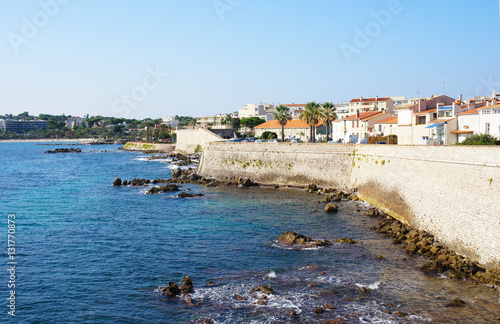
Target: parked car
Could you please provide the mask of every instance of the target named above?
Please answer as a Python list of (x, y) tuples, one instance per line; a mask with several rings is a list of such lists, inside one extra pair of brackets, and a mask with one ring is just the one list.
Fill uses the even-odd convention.
[(278, 140), (274, 139), (272, 139), (267, 142), (271, 143), (278, 143)]
[(261, 143), (264, 141), (260, 139), (258, 139), (254, 141), (256, 142), (254, 143)]
[(376, 142), (376, 144), (388, 144), (384, 141), (378, 141), (380, 142)]
[(290, 143), (297, 143), (297, 140), (291, 140)]
[(365, 137), (363, 140), (362, 138), (359, 142), (359, 144), (367, 144), (367, 140)]

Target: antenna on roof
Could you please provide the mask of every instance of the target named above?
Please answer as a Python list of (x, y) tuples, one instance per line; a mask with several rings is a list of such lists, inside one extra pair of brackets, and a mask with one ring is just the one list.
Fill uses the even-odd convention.
[(446, 79), (443, 79), (442, 82), (442, 93), (444, 96), (444, 92), (446, 85), (445, 87)]

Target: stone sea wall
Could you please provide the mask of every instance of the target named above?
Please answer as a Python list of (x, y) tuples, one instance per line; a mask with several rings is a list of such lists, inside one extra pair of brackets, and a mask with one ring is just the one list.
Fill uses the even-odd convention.
[(176, 151), (191, 154), (195, 152), (197, 147), (201, 148), (207, 144), (211, 142), (218, 142), (216, 141), (226, 142), (221, 137), (207, 130), (203, 129), (195, 129), (185, 128), (187, 129), (176, 130), (175, 132), (177, 136), (176, 141)]
[(261, 143), (211, 143), (204, 146), (204, 153), (199, 166), (199, 173), (204, 176), (214, 177), (219, 180), (227, 180), (245, 177), (262, 184), (275, 184), (293, 186), (304, 186), (311, 183), (324, 187), (356, 189), (359, 197), (407, 224), (430, 233), (437, 239), (461, 254), (490, 268), (500, 268), (500, 147), (469, 147), (457, 146), (437, 147), (370, 145)]
[(127, 142), (121, 149), (129, 151), (156, 151), (168, 153), (169, 152), (173, 152), (175, 149), (175, 144), (153, 144), (149, 143), (133, 142)]

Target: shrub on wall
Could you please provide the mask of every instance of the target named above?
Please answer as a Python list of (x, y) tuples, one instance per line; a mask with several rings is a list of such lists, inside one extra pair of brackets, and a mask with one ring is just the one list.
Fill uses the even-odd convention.
[(391, 135), (387, 136), (372, 136), (368, 138), (367, 143), (368, 144), (374, 144), (380, 141), (384, 141), (388, 144), (397, 144), (398, 140), (396, 135)]
[(469, 136), (462, 142), (456, 144), (463, 145), (495, 145), (497, 141), (497, 139), (493, 136), (489, 134), (474, 134)]

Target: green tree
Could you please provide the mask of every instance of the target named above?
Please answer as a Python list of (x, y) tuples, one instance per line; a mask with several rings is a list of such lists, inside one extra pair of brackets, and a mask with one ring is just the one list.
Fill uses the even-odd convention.
[(457, 144), (462, 145), (495, 145), (497, 140), (495, 137), (489, 134), (474, 134), (469, 136), (462, 142)]
[(326, 141), (328, 142), (329, 140), (329, 131), (333, 121), (337, 119), (336, 110), (336, 109), (333, 103), (329, 102), (324, 102), (320, 111), (320, 116), (323, 120), (323, 125), (327, 126), (326, 127), (326, 131), (327, 137)]
[(315, 142), (315, 127), (319, 120), (320, 112), (320, 105), (317, 103), (313, 101), (314, 102), (308, 102), (304, 108), (300, 116), (300, 119), (304, 121), (309, 125), (310, 129), (310, 140), (314, 142)]
[(289, 108), (288, 107), (283, 105), (279, 105), (276, 109), (276, 113), (273, 113), (274, 119), (278, 121), (278, 122), (282, 127), (282, 131), (281, 138), (284, 143), (285, 138), (284, 133), (284, 128), (288, 121), (292, 120), (291, 112)]
[[(248, 117), (246, 118), (242, 118), (241, 121), (241, 126), (251, 128), (252, 133), (254, 128), (255, 127), (265, 122), (267, 122), (266, 121), (258, 117)], [(233, 127), (234, 129), (234, 126)]]
[(232, 118), (232, 125), (233, 129), (238, 130), (241, 126), (241, 119), (237, 117), (233, 117), (235, 118)]

